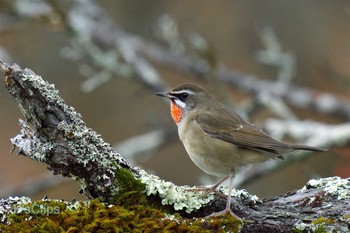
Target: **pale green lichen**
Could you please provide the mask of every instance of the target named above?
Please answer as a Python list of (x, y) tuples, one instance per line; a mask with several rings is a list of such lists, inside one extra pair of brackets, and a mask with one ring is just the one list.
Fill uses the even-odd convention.
[(320, 189), (324, 190), (327, 194), (336, 195), (337, 195), (338, 199), (338, 200), (345, 199), (349, 199), (350, 197), (350, 178), (344, 179), (343, 179), (339, 177), (328, 177), (330, 178), (314, 179), (310, 180), (303, 188), (298, 191), (299, 193), (304, 192), (312, 188), (316, 189)]
[[(317, 189), (322, 190), (328, 195), (334, 196), (339, 200), (346, 199), (350, 199), (350, 178), (346, 179), (343, 179), (339, 177), (328, 177), (330, 178), (314, 179), (310, 180), (303, 188), (298, 191), (299, 193), (303, 193), (311, 189)], [(321, 217), (315, 219), (309, 218), (311, 219), (304, 219), (304, 222), (300, 221), (294, 224), (294, 231), (299, 232), (348, 232), (348, 224), (340, 225), (342, 224), (334, 225), (337, 221), (334, 219), (325, 218), (321, 216)], [(311, 197), (309, 201), (311, 204), (315, 199), (315, 197)], [(323, 208), (331, 207), (332, 205), (330, 202), (327, 206), (323, 206)]]
[(7, 216), (14, 213), (13, 206), (14, 205), (16, 205), (27, 204), (31, 202), (31, 199), (27, 197), (11, 197), (11, 196), (7, 199), (1, 199), (0, 202), (0, 222), (3, 223), (7, 223)]
[(309, 228), (309, 224), (307, 224), (299, 220), (298, 222), (294, 224), (294, 228), (298, 231), (303, 232), (307, 229)]
[[(233, 189), (231, 192), (231, 196), (236, 197), (242, 199), (248, 199), (254, 204), (262, 201), (255, 195), (253, 195), (249, 193), (244, 189)], [(216, 189), (226, 195), (228, 195), (228, 188), (224, 186), (221, 186)]]
[(323, 224), (307, 224), (299, 220), (294, 226), (293, 228), (294, 232), (324, 232), (322, 231), (323, 227)]
[(293, 229), (296, 232), (314, 232), (318, 233), (329, 232), (348, 232), (348, 230), (347, 226), (338, 226), (334, 225), (337, 221), (333, 219), (321, 217), (311, 221), (308, 223), (303, 222), (299, 220), (294, 226)]
[(146, 173), (144, 170), (140, 169), (139, 173), (140, 173), (140, 181), (146, 185), (146, 193), (148, 196), (153, 194), (154, 195), (158, 194), (162, 200), (161, 203), (164, 205), (173, 205), (175, 210), (180, 210), (185, 209), (186, 212), (189, 213), (194, 210), (201, 208), (205, 204), (209, 203), (210, 201), (214, 199), (214, 195), (210, 193), (207, 197), (202, 197), (202, 193), (198, 192), (189, 192), (185, 190), (192, 188), (188, 186), (177, 186), (171, 182), (162, 180), (157, 176)]

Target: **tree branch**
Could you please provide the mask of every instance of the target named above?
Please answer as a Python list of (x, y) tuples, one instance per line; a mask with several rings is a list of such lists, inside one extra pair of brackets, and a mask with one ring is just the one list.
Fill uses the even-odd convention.
[(66, 105), (55, 88), (29, 69), (22, 70), (18, 65), (9, 66), (0, 61), (1, 66), (1, 70), (5, 72), (5, 86), (18, 104), (27, 121), (20, 121), (21, 129), (21, 133), (15, 137), (11, 139), (12, 144), (19, 148), (18, 153), (37, 161), (48, 164), (49, 168), (55, 174), (59, 174), (76, 179), (80, 184), (84, 193), (91, 198), (97, 198), (108, 202), (117, 193), (115, 169), (119, 167), (133, 170), (128, 163), (106, 143), (102, 140), (101, 136), (86, 126), (82, 119), (80, 114), (74, 111), (72, 107)]

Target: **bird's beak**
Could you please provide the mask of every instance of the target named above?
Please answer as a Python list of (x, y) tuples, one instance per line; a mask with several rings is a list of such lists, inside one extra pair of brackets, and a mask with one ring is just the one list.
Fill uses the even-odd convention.
[(159, 93), (154, 93), (159, 96), (164, 97), (171, 99), (172, 97), (169, 92), (157, 92)]

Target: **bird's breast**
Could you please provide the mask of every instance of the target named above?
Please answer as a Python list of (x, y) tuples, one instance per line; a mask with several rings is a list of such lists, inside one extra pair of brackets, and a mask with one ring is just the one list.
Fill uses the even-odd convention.
[(240, 157), (237, 153), (237, 149), (235, 145), (228, 143), (205, 134), (196, 121), (189, 119), (184, 118), (184, 119), (178, 126), (180, 140), (182, 141), (184, 146), (192, 161), (202, 170), (208, 174), (218, 176), (224, 176), (232, 174), (240, 162)]

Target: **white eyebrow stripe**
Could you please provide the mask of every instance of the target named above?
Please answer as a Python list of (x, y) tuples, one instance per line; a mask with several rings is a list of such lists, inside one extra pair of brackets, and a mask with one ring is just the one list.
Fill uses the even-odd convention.
[(173, 91), (170, 93), (176, 94), (187, 93), (191, 95), (192, 95), (196, 94), (192, 91), (187, 89), (178, 91)]

